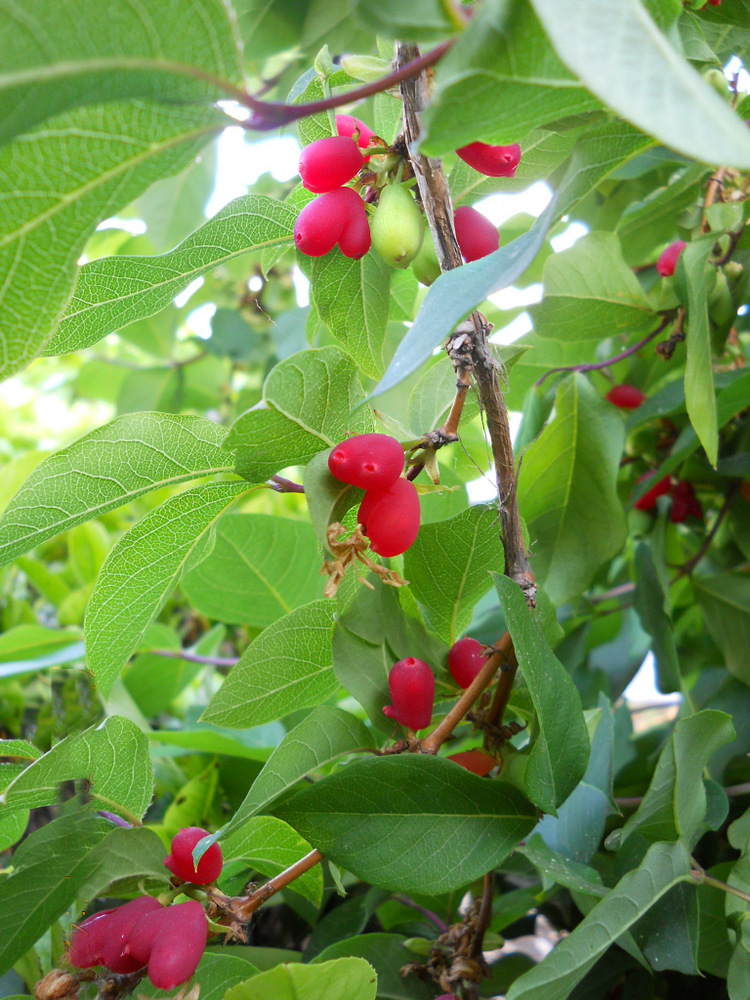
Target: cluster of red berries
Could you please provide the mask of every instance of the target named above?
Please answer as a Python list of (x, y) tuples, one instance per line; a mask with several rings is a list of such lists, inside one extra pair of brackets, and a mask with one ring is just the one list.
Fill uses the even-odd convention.
[[(191, 901), (164, 906), (152, 896), (143, 896), (118, 907), (98, 912), (74, 927), (67, 959), (76, 968), (103, 966), (113, 973), (129, 974), (147, 967), (148, 976), (154, 986), (160, 989), (172, 989), (188, 981), (195, 971), (205, 950), (209, 928), (203, 908), (199, 902)], [(195, 867), (191, 853), (199, 840), (208, 835), (205, 829), (193, 827), (181, 830), (172, 840), (171, 851), (164, 863), (176, 877), (191, 884), (204, 885), (215, 882), (221, 872), (223, 861), (219, 845), (212, 845)]]
[(404, 450), (395, 438), (381, 434), (364, 434), (347, 439), (335, 447), (329, 455), (328, 466), (331, 473), (338, 480), (365, 490), (365, 496), (360, 505), (357, 517), (364, 533), (369, 540), (372, 551), (383, 557), (399, 556), (412, 545), (418, 533), (420, 522), (420, 507), (417, 491), (412, 482), (401, 477), (404, 465)]
[(373, 134), (363, 123), (351, 116), (336, 116), (338, 135), (314, 141), (301, 151), (299, 169), (303, 187), (319, 196), (302, 210), (294, 226), (294, 238), (297, 248), (307, 256), (320, 257), (330, 252), (337, 244), (344, 255), (352, 259), (359, 259), (367, 253), (371, 245), (370, 229), (363, 200), (355, 190), (344, 186), (359, 173), (367, 160), (361, 150), (368, 147)]
[[(372, 131), (361, 121), (349, 115), (337, 115), (336, 120), (337, 135), (312, 142), (300, 153), (299, 170), (303, 186), (319, 196), (302, 210), (294, 226), (294, 243), (303, 254), (314, 257), (324, 256), (337, 245), (345, 256), (358, 260), (373, 246), (393, 267), (408, 267), (417, 257), (423, 242), (424, 228), (420, 213), (411, 195), (402, 184), (390, 185), (383, 189), (371, 229), (363, 200), (353, 188), (345, 186), (357, 176), (370, 158), (361, 152), (379, 141)], [(463, 206), (456, 210), (454, 219), (457, 240), (464, 260), (470, 262), (485, 256), (500, 248), (498, 231), (487, 218), (473, 208)], [(494, 146), (476, 142), (457, 150), (458, 156), (479, 173), (494, 177), (513, 177), (520, 161), (520, 145)], [(431, 283), (440, 272), (432, 246), (428, 265), (433, 275), (424, 282)], [(415, 274), (426, 273), (424, 263), (415, 266)]]
[[(670, 512), (670, 522), (675, 523), (682, 523), (690, 516), (702, 521), (703, 515), (702, 507), (695, 494), (692, 484), (687, 481), (678, 481), (673, 485), (670, 476), (665, 476), (657, 482), (635, 502), (634, 507), (639, 510), (646, 511), (655, 509), (658, 497), (672, 494), (672, 504)], [(637, 483), (643, 482), (655, 476), (656, 472), (649, 472), (638, 478)]]

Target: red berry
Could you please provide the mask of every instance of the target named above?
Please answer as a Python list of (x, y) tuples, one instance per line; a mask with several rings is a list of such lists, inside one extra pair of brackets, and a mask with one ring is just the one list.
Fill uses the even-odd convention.
[(620, 384), (612, 387), (606, 395), (606, 399), (611, 403), (616, 406), (623, 409), (632, 410), (638, 408), (647, 398), (640, 390), (633, 386), (628, 384)]
[(676, 241), (669, 245), (661, 254), (658, 259), (656, 266), (657, 273), (662, 277), (673, 276), (676, 267), (677, 260), (687, 245), (684, 241)]
[(415, 731), (425, 728), (431, 722), (435, 693), (435, 681), (433, 673), (427, 664), (419, 659), (408, 658), (395, 663), (389, 674), (388, 683), (392, 704), (383, 708), (384, 714), (404, 726)]
[(481, 258), (499, 249), (499, 234), (494, 225), (484, 216), (473, 208), (467, 206), (463, 206), (456, 209), (454, 215), (454, 224), (458, 243), (465, 261), (470, 262)]
[(521, 155), (521, 150), (518, 144), (507, 146), (494, 146), (476, 142), (456, 150), (458, 156), (471, 167), (486, 176), (499, 177), (513, 177), (520, 161)]
[(447, 758), (465, 769), (481, 777), (485, 776), (496, 766), (497, 762), (493, 757), (481, 750), (475, 749), (451, 755)]
[(708, 0), (708, 4), (712, 6), (720, 6), (722, 1), (723, 0)]
[(102, 951), (102, 964), (115, 973), (130, 973), (142, 967), (145, 962), (140, 962), (125, 951), (129, 936), (134, 926), (149, 913), (162, 910), (161, 904), (151, 896), (143, 896), (117, 908), (107, 919), (107, 938)]
[[(658, 497), (668, 494), (671, 489), (670, 476), (665, 476), (654, 485), (635, 502), (634, 507), (639, 510), (646, 511), (653, 509), (656, 505)], [(656, 473), (652, 471), (644, 474), (636, 481), (639, 483), (651, 478), (655, 477)]]
[(363, 528), (364, 534), (369, 538), (372, 551), (383, 557), (395, 556), (403, 553), (412, 545), (417, 536), (420, 522), (420, 507), (418, 494), (412, 482), (399, 477), (386, 491), (368, 491), (360, 506), (357, 517)]
[(482, 654), (483, 645), (474, 639), (466, 637), (453, 644), (448, 655), (448, 664), (450, 672), (456, 684), (463, 689), (468, 688), (486, 662), (486, 658)]
[(696, 496), (691, 483), (686, 481), (678, 481), (674, 486), (672, 492), (672, 505), (670, 515), (671, 523), (680, 523), (685, 521), (689, 516), (702, 520), (703, 516), (702, 507)]
[(208, 931), (208, 923), (202, 907), (197, 901), (190, 901), (163, 908), (142, 918), (133, 928), (127, 942), (126, 953), (139, 963), (139, 968), (148, 962), (148, 975), (153, 985), (160, 989), (171, 989), (188, 981), (195, 971), (205, 950)]
[(109, 935), (107, 917), (116, 910), (108, 909), (97, 913), (78, 924), (74, 925), (68, 955), (69, 963), (78, 968), (86, 968), (103, 964), (102, 957), (102, 952)]
[(202, 838), (209, 836), (209, 832), (201, 828), (191, 827), (181, 829), (173, 838), (171, 844), (171, 852), (164, 861), (166, 867), (179, 878), (196, 885), (205, 885), (215, 882), (221, 873), (223, 862), (221, 850), (218, 844), (211, 845), (201, 858), (196, 868), (193, 862), (192, 851)]
[[(355, 117), (350, 115), (336, 115), (336, 125), (339, 136), (345, 136), (353, 139), (355, 130), (359, 129), (359, 134), (357, 142), (360, 149), (365, 149), (374, 144), (375, 134), (370, 128), (361, 121)], [(365, 156), (363, 161), (368, 162), (371, 157)]]
[(370, 236), (366, 210), (360, 196), (352, 188), (340, 188), (322, 195), (303, 208), (295, 223), (294, 238), (297, 248), (307, 256), (318, 257), (327, 255), (340, 240), (342, 253), (354, 259), (361, 257), (369, 250)]
[(301, 151), (299, 162), (299, 170), (303, 185), (306, 189), (319, 194), (333, 191), (345, 184), (359, 172), (365, 163), (359, 146), (346, 136), (333, 136), (313, 141)]
[(381, 491), (389, 488), (401, 475), (404, 465), (404, 450), (397, 440), (388, 435), (372, 433), (359, 435), (347, 439), (335, 447), (329, 455), (328, 464), (331, 474), (340, 481), (367, 490), (375, 489)]

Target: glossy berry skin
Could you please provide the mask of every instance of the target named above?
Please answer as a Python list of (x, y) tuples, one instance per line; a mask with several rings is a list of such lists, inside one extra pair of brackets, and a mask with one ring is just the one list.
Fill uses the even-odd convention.
[(476, 640), (469, 637), (465, 637), (454, 644), (451, 648), (448, 655), (448, 662), (449, 670), (456, 684), (461, 688), (467, 689), (486, 663), (486, 659), (482, 654), (482, 645)]
[(399, 477), (386, 491), (368, 491), (358, 511), (358, 521), (369, 540), (371, 550), (382, 557), (390, 557), (402, 554), (412, 545), (418, 534), (421, 513), (418, 494), (412, 482)]
[(435, 681), (433, 673), (425, 662), (415, 658), (408, 658), (395, 663), (389, 674), (388, 683), (392, 704), (383, 708), (384, 714), (407, 728), (417, 731), (429, 725), (432, 717), (435, 693)]
[(692, 484), (686, 481), (677, 481), (672, 490), (672, 505), (670, 513), (670, 522), (675, 523), (683, 523), (689, 516), (702, 520), (703, 516), (703, 509), (695, 494)]
[(67, 958), (71, 964), (78, 968), (87, 968), (103, 964), (102, 957), (102, 952), (109, 933), (107, 917), (116, 911), (109, 909), (97, 913), (74, 926)]
[(295, 222), (294, 231), (295, 246), (307, 256), (318, 257), (327, 255), (338, 242), (343, 254), (352, 259), (358, 259), (368, 252), (371, 242), (366, 210), (360, 196), (352, 188), (340, 188), (317, 198), (303, 209)]
[[(336, 126), (338, 135), (353, 138), (356, 130), (359, 129), (359, 135), (357, 141), (359, 148), (363, 150), (375, 144), (375, 133), (366, 125), (362, 121), (351, 115), (336, 115)], [(368, 162), (370, 157), (365, 155), (364, 162)]]
[(488, 754), (481, 750), (474, 749), (447, 756), (447, 758), (467, 770), (481, 777), (485, 776), (497, 765), (497, 761)]
[(313, 141), (301, 151), (299, 162), (299, 170), (303, 185), (308, 190), (318, 194), (330, 192), (341, 187), (349, 181), (360, 171), (364, 164), (364, 158), (358, 145), (347, 136), (333, 136)]
[(628, 384), (620, 384), (612, 387), (606, 395), (606, 399), (611, 403), (621, 409), (632, 410), (636, 409), (644, 403), (647, 397), (640, 390), (633, 386)]
[(385, 491), (392, 486), (402, 473), (404, 465), (404, 450), (396, 439), (388, 435), (372, 433), (355, 436), (342, 442), (331, 451), (328, 461), (329, 472), (340, 481), (367, 490)]
[[(654, 485), (635, 502), (634, 508), (643, 511), (648, 511), (655, 508), (658, 497), (668, 494), (671, 489), (670, 476), (665, 476)], [(655, 473), (651, 472), (645, 474), (637, 479), (639, 483), (654, 477)]]
[(454, 215), (454, 223), (456, 236), (463, 258), (467, 263), (481, 258), (499, 249), (499, 235), (497, 230), (490, 220), (474, 209), (467, 206), (463, 206), (456, 209)]
[(494, 146), (476, 142), (456, 150), (457, 155), (472, 168), (487, 176), (498, 177), (513, 177), (520, 161), (521, 155), (521, 150), (518, 144), (507, 146)]
[(128, 939), (126, 951), (141, 967), (147, 963), (149, 978), (154, 986), (160, 989), (172, 989), (188, 981), (195, 971), (205, 950), (208, 931), (208, 923), (202, 907), (196, 900), (172, 905), (145, 916), (134, 927)]
[(177, 877), (195, 885), (205, 885), (215, 882), (221, 873), (223, 862), (221, 850), (218, 844), (211, 845), (201, 858), (196, 869), (192, 856), (193, 849), (202, 838), (209, 836), (209, 831), (194, 826), (180, 830), (173, 838), (171, 844), (171, 852), (164, 861), (165, 866)]
[(148, 913), (163, 909), (158, 901), (149, 895), (131, 901), (119, 907), (101, 912), (89, 918), (76, 927), (72, 935), (69, 959), (74, 966), (81, 968), (103, 965), (112, 972), (123, 974), (131, 973), (142, 967), (146, 962), (139, 962), (130, 955), (124, 953), (127, 940), (133, 927)]
[(657, 261), (656, 268), (658, 274), (662, 277), (673, 276), (676, 266), (677, 260), (687, 245), (684, 241), (676, 241), (671, 244), (662, 252)]

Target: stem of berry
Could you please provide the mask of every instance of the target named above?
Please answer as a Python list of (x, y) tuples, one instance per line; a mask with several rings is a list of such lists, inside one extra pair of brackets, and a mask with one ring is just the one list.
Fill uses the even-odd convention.
[(247, 922), (255, 911), (267, 900), (324, 859), (323, 855), (315, 849), (278, 875), (271, 879), (260, 888), (237, 904), (231, 907), (234, 917), (241, 923)]
[[(521, 586), (528, 604), (534, 607), (536, 586), (526, 555), (517, 503), (515, 467), (507, 408), (498, 382), (496, 365), (486, 339), (492, 328), (480, 313), (474, 311), (466, 326), (467, 332), (459, 344), (456, 338), (449, 342), (449, 351), (455, 367), (460, 352), (461, 367), (472, 373), (476, 381), (490, 436), (498, 489), (498, 499), (505, 556), (505, 573)], [(424, 209), (433, 239), (442, 272), (461, 266), (462, 260), (455, 234), (450, 190), (439, 160), (429, 159), (417, 151), (420, 128), (419, 117), (429, 101), (427, 74), (422, 72), (417, 76), (410, 76), (402, 81), (400, 89), (404, 107), (404, 127), (406, 143)], [(418, 48), (398, 43), (396, 61), (398, 67), (414, 65), (419, 55)]]

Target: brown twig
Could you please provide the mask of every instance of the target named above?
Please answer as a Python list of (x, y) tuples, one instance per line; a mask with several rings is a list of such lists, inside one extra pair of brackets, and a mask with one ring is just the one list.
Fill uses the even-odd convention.
[(230, 909), (235, 919), (240, 923), (246, 923), (257, 909), (266, 901), (323, 860), (323, 856), (318, 850), (314, 849), (294, 864), (278, 875), (272, 878), (260, 888), (247, 897), (237, 901), (230, 901)]
[(605, 369), (634, 354), (661, 333), (669, 324), (672, 318), (671, 314), (663, 318), (658, 327), (635, 345), (617, 355), (602, 362), (572, 366), (554, 368), (548, 371), (535, 382), (534, 387), (538, 387), (552, 374), (562, 372), (579, 372), (583, 373)]
[(680, 307), (677, 312), (675, 324), (671, 333), (667, 340), (663, 341), (656, 345), (655, 351), (663, 360), (667, 361), (671, 359), (678, 344), (685, 340), (684, 324), (686, 316), (686, 312), (684, 308)]
[[(491, 327), (480, 313), (474, 312), (468, 322), (465, 337), (451, 354), (455, 366), (456, 355), (460, 355), (462, 366), (471, 371), (476, 381), (489, 432), (497, 481), (499, 506), (505, 557), (505, 573), (522, 587), (528, 604), (534, 606), (536, 586), (526, 555), (517, 503), (515, 467), (507, 408), (498, 381), (496, 365), (487, 341)], [(400, 86), (404, 109), (404, 133), (413, 171), (416, 176), (420, 197), (434, 242), (441, 271), (451, 270), (463, 264), (455, 235), (450, 190), (439, 159), (426, 158), (417, 148), (421, 130), (420, 115), (429, 102), (427, 75), (423, 73), (404, 79)], [(398, 68), (413, 65), (419, 56), (418, 48), (398, 43), (396, 61)]]
[(480, 956), (482, 952), (484, 937), (492, 919), (492, 906), (495, 881), (494, 872), (488, 872), (484, 876), (482, 900), (478, 916), (473, 944), (473, 952), (476, 957)]
[(487, 659), (481, 670), (442, 722), (424, 739), (420, 741), (420, 749), (421, 753), (436, 754), (439, 748), (448, 738), (459, 723), (492, 680), (498, 668), (506, 663), (509, 657), (513, 657), (511, 636), (507, 631), (495, 646), (495, 651)]
[(403, 905), (413, 909), (421, 914), (428, 920), (442, 933), (448, 931), (448, 925), (435, 913), (417, 903), (409, 897), (404, 895), (398, 894), (392, 898)]
[(718, 169), (712, 177), (707, 181), (707, 189), (703, 209), (703, 215), (701, 225), (700, 234), (707, 234), (710, 230), (710, 226), (706, 217), (707, 209), (711, 206), (723, 189), (724, 178), (728, 169), (723, 167)]
[(296, 483), (277, 474), (271, 477), (269, 484), (274, 491), (281, 493), (304, 493), (304, 489), (303, 485)]

